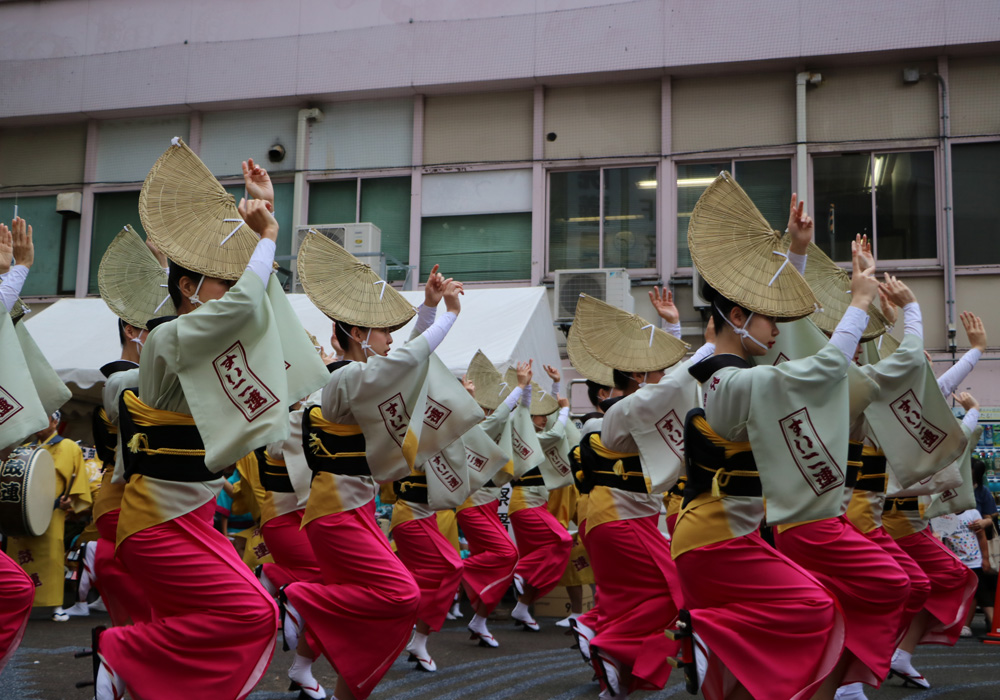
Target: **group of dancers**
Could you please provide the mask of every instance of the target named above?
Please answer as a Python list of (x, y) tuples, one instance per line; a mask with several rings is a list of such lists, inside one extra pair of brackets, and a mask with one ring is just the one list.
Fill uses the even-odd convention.
[[(858, 699), (892, 674), (913, 686), (930, 687), (910, 659), (918, 643), (954, 644), (973, 604), (976, 577), (927, 530), (924, 515), (965, 509), (972, 485), (962, 478), (978, 413), (970, 396), (963, 429), (945, 402), (985, 350), (986, 336), (977, 317), (962, 315), (974, 348), (938, 380), (924, 355), (920, 308), (910, 288), (889, 274), (879, 283), (870, 245), (860, 236), (852, 243), (852, 275), (844, 274), (812, 244), (813, 222), (793, 196), (786, 236), (772, 231), (734, 180), (724, 172), (706, 191), (692, 215), (688, 241), (713, 311), (705, 344), (689, 355), (670, 292), (649, 293), (663, 327), (583, 295), (568, 340), (570, 362), (586, 379), (594, 410), (575, 426), (555, 367), (543, 368), (554, 383), (547, 392), (533, 380), (534, 362), (520, 362), (503, 376), (481, 352), (460, 383), (434, 353), (459, 319), (463, 284), (432, 269), (417, 310), (365, 265), (318, 232), (308, 233), (297, 255), (298, 274), (309, 298), (330, 320), (339, 358), (321, 358), (273, 274), (278, 227), (269, 175), (251, 160), (243, 164), (247, 195), (237, 206), (183, 141), (175, 139), (145, 179), (139, 212), (149, 243), (127, 227), (109, 248), (101, 267), (101, 294), (119, 319), (123, 353), (104, 366), (103, 403), (95, 414), (95, 443), (107, 470), (92, 513), (100, 535), (93, 568), (113, 625), (93, 632), (95, 698), (246, 698), (269, 667), (280, 633), (294, 657), (287, 676), (302, 698), (367, 698), (402, 652), (422, 671), (437, 671), (428, 640), (441, 628), (461, 587), (472, 605), (470, 640), (490, 649), (501, 645), (486, 623), (512, 584), (518, 597), (510, 617), (527, 632), (540, 629), (530, 606), (557, 586), (571, 564), (570, 516), (593, 569), (597, 605), (568, 620), (582, 656), (598, 676), (601, 699), (664, 687), (674, 667), (683, 670), (688, 691), (715, 700)], [(274, 561), (251, 570), (211, 521), (224, 471), (236, 463), (260, 491), (260, 531)], [(0, 557), (0, 668), (16, 648), (34, 595), (30, 580), (9, 558)], [(471, 554), (464, 561), (437, 525), (443, 512), (454, 512)], [(23, 221), (12, 234), (0, 225), (0, 265), (26, 246)], [(311, 665), (322, 653), (338, 674), (331, 696), (314, 677)], [(390, 542), (375, 519), (376, 496), (393, 506)], [(498, 514), (500, 492), (507, 486), (513, 542)], [(19, 293), (22, 274), (2, 281), (4, 304)], [(897, 307), (905, 330), (898, 344), (886, 333)], [(392, 333), (416, 318), (409, 341), (394, 347)], [(562, 518), (551, 504), (570, 493)], [(664, 508), (669, 539), (657, 527)]]

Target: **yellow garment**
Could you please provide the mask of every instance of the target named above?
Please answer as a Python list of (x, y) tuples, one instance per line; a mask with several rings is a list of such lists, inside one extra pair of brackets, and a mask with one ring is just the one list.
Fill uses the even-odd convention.
[(435, 516), (435, 512), (426, 504), (415, 503), (399, 499), (394, 506), (390, 526), (390, 531), (400, 524), (414, 520), (429, 518)]
[(256, 454), (252, 453), (237, 461), (236, 470), (241, 478), (234, 484), (233, 501), (231, 511), (233, 515), (249, 514), (259, 524), (262, 507), (265, 497), (265, 490), (260, 480)]
[(594, 575), (589, 556), (583, 544), (575, 537), (574, 544), (565, 570), (557, 585), (562, 586), (575, 586), (595, 584)]
[(101, 483), (94, 500), (92, 516), (95, 523), (101, 517), (111, 511), (121, 507), (121, 503), (125, 488), (125, 483), (112, 483), (113, 472), (113, 468), (108, 468), (104, 474)]
[[(862, 489), (854, 489), (846, 513), (849, 520), (863, 533), (867, 533), (882, 526), (882, 513), (885, 502), (885, 489), (883, 480), (883, 487), (880, 492)], [(878, 456), (883, 454), (881, 450), (866, 445), (863, 449), (862, 456)]]
[[(53, 607), (62, 605), (64, 596), (65, 559), (64, 538), (66, 511), (56, 507), (47, 531), (38, 537), (9, 538), (7, 545), (7, 554), (16, 561), (36, 583), (34, 607)], [(74, 512), (82, 512), (91, 506), (91, 494), (88, 474), (80, 447), (73, 441), (66, 439), (53, 440), (59, 436), (54, 433), (40, 445), (52, 455), (55, 464), (56, 480), (52, 501), (65, 494), (70, 498)], [(36, 442), (28, 446), (38, 446)]]
[(461, 554), (461, 545), (459, 539), (459, 531), (455, 511), (451, 510), (443, 510), (436, 513), (438, 527), (440, 531), (455, 549), (457, 553)]
[(548, 490), (543, 486), (512, 486), (508, 510), (508, 515), (511, 515), (521, 510), (534, 507), (546, 506), (548, 502)]
[(886, 503), (886, 508), (882, 515), (882, 525), (886, 532), (895, 540), (920, 532), (927, 527), (928, 523), (922, 517), (924, 506), (921, 502), (916, 510), (902, 510), (897, 507), (896, 501), (917, 502), (917, 497), (901, 499), (889, 499)]
[(570, 521), (577, 521), (577, 516), (576, 509), (579, 493), (575, 485), (571, 484), (549, 492), (547, 504), (547, 509), (564, 527), (568, 529)]
[[(378, 488), (372, 476), (354, 476), (336, 475), (329, 472), (317, 472), (312, 479), (309, 496), (302, 522), (303, 527), (314, 519), (330, 514), (343, 512), (360, 507), (375, 498)], [(340, 424), (331, 422), (323, 418), (321, 407), (312, 407), (310, 414), (310, 420), (314, 428), (336, 435), (356, 435), (363, 432), (358, 424)], [(312, 442), (309, 449), (313, 449)]]
[(659, 514), (662, 500), (659, 494), (636, 493), (606, 486), (598, 485), (591, 490), (587, 509), (587, 531), (590, 532), (601, 524), (623, 520), (657, 516)]

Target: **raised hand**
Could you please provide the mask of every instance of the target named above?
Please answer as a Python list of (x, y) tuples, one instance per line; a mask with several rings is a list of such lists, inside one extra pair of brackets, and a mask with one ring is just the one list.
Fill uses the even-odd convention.
[(269, 210), (273, 212), (274, 204), (274, 190), (273, 185), (267, 172), (264, 168), (257, 166), (252, 158), (242, 162), (242, 168), (247, 194), (256, 199), (262, 200), (269, 203)]
[(971, 347), (978, 348), (981, 352), (985, 352), (987, 345), (987, 336), (984, 325), (981, 318), (970, 312), (965, 311), (960, 314), (960, 318), (965, 329), (970, 342)]
[(12, 223), (12, 231), (14, 264), (21, 265), (29, 269), (32, 265), (34, 260), (34, 250), (32, 234), (32, 228), (23, 218), (15, 217)]
[(980, 405), (978, 401), (970, 393), (966, 392), (955, 393), (953, 392), (952, 396), (962, 407), (967, 412), (973, 409), (978, 409)]
[(461, 379), (462, 386), (466, 389), (473, 398), (475, 398), (475, 385), (472, 381), (468, 379), (467, 375), (463, 375)]
[(558, 369), (553, 366), (549, 365), (543, 365), (543, 369), (553, 382), (560, 382), (561, 378), (561, 375)]
[(246, 224), (259, 235), (261, 239), (268, 238), (276, 242), (279, 228), (278, 224), (269, 210), (267, 202), (260, 199), (249, 200), (241, 199), (238, 208), (240, 214)]
[(464, 288), (462, 283), (454, 280), (449, 279), (446, 283), (443, 294), (446, 310), (459, 315), (461, 309), (461, 305), (459, 297), (464, 294)]
[(679, 323), (679, 312), (673, 301), (673, 293), (665, 287), (654, 286), (653, 290), (649, 292), (649, 297), (652, 304), (658, 315), (665, 321), (672, 324)]
[(453, 281), (452, 277), (445, 279), (438, 271), (439, 267), (436, 263), (429, 274), (425, 289), (425, 306), (432, 308), (436, 308), (443, 297), (447, 284)]
[(882, 312), (890, 326), (895, 324), (898, 316), (897, 312), (897, 308), (889, 299), (880, 287), (879, 292), (880, 304)]
[(862, 269), (867, 269), (869, 266), (874, 268), (876, 264), (873, 252), (872, 253), (871, 243), (866, 235), (857, 234), (855, 241), (858, 246)]
[(518, 363), (516, 370), (518, 382), (518, 386), (523, 389), (529, 385), (533, 376), (532, 365), (534, 360), (528, 360), (530, 361)]
[[(874, 275), (874, 267), (861, 268), (861, 257), (857, 242), (852, 242), (852, 269), (851, 288), (852, 298), (851, 305), (860, 308), (867, 313), (868, 308), (878, 292), (879, 284)], [(887, 293), (891, 299), (891, 294)]]
[(896, 278), (896, 277), (885, 273), (885, 283), (880, 284), (880, 288), (888, 299), (898, 307), (903, 307), (907, 304), (916, 301), (916, 297), (907, 285)]
[(0, 274), (5, 274), (10, 270), (13, 254), (13, 239), (10, 231), (5, 224), (0, 223)]
[(808, 244), (813, 241), (814, 231), (814, 224), (812, 218), (805, 211), (805, 202), (798, 200), (797, 194), (793, 193), (791, 201), (789, 218), (787, 228), (790, 235), (790, 252), (802, 255), (807, 253)]

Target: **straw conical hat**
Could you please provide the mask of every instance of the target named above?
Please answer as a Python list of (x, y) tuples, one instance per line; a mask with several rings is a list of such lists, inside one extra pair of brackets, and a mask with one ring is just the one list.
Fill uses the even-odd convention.
[[(531, 396), (530, 415), (548, 415), (559, 410), (558, 400), (550, 393), (545, 391), (542, 387), (532, 380), (530, 384), (531, 392)], [(504, 376), (504, 380), (512, 390), (517, 384), (517, 375), (515, 367), (509, 367)]]
[(514, 386), (504, 382), (504, 378), (482, 351), (478, 350), (469, 365), (466, 376), (475, 385), (475, 398), (481, 407), (490, 410), (495, 410), (511, 391)]
[(567, 353), (574, 369), (587, 379), (603, 386), (613, 386), (613, 369), (602, 364), (592, 357), (580, 340), (577, 326), (572, 324), (567, 339)]
[(297, 271), (305, 292), (313, 303), (330, 318), (355, 326), (395, 330), (406, 324), (416, 312), (407, 300), (374, 272), (370, 266), (361, 262), (341, 246), (317, 231), (310, 231), (304, 238), (297, 256)]
[(807, 282), (788, 261), (780, 244), (780, 235), (773, 230), (750, 199), (728, 172), (722, 172), (704, 192), (693, 210), (688, 229), (688, 243), (693, 262), (702, 278), (723, 296), (753, 312), (782, 320), (793, 320), (807, 316), (817, 308), (818, 302)]
[(29, 307), (18, 297), (15, 302), (9, 313), (12, 323), (17, 323), (23, 316), (31, 311)]
[(234, 281), (241, 276), (259, 240), (259, 236), (242, 221), (233, 196), (227, 192), (193, 151), (180, 138), (175, 137), (168, 148), (155, 163), (147, 176), (140, 193), (139, 212), (142, 225), (160, 250), (172, 261), (195, 272), (211, 277)]
[(687, 351), (688, 345), (640, 317), (617, 308), (587, 295), (581, 294), (577, 307), (573, 326), (577, 328), (578, 337), (587, 353), (596, 361), (606, 366), (626, 372), (645, 372), (661, 370), (677, 363)]
[(880, 359), (884, 359), (892, 355), (899, 346), (901, 342), (889, 333), (885, 333), (873, 341), (876, 343)]
[(138, 328), (146, 328), (149, 320), (156, 317), (174, 315), (176, 311), (167, 291), (167, 274), (137, 232), (131, 226), (127, 226), (115, 237), (102, 257), (98, 273), (98, 286), (102, 298), (111, 310), (125, 322)]
[[(830, 259), (814, 242), (808, 245), (805, 278), (819, 301), (820, 307), (810, 317), (817, 326), (826, 333), (833, 333), (851, 302), (851, 280), (849, 274)], [(874, 339), (886, 331), (886, 320), (876, 304), (872, 303), (868, 308), (869, 322), (861, 337), (862, 342)], [(787, 246), (790, 237), (785, 236), (783, 242)]]

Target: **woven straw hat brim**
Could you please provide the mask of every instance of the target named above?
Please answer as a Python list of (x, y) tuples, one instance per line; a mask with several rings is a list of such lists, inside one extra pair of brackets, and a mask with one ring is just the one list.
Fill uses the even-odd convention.
[(371, 328), (395, 330), (406, 324), (415, 314), (414, 308), (403, 296), (387, 283), (380, 279), (370, 266), (361, 262), (342, 247), (320, 233), (311, 231), (305, 236), (297, 256), (297, 271), (305, 292), (313, 303), (330, 318), (350, 325)]
[(126, 226), (113, 240), (103, 255), (98, 272), (98, 287), (102, 298), (115, 315), (130, 325), (145, 329), (150, 319), (161, 316), (176, 315), (176, 310), (169, 297), (167, 287), (167, 274), (137, 232), (130, 226)]
[(722, 172), (703, 193), (693, 210), (688, 229), (688, 242), (693, 263), (704, 280), (726, 298), (756, 313), (782, 320), (793, 320), (810, 315), (818, 305), (818, 301), (804, 278), (787, 260), (780, 245), (780, 236), (773, 230), (747, 195), (728, 172)]
[(482, 351), (478, 350), (469, 364), (466, 376), (475, 386), (475, 398), (481, 407), (495, 411), (510, 392), (510, 387), (504, 385), (503, 377)]
[(880, 338), (875, 340), (878, 345), (878, 350), (880, 359), (885, 359), (894, 353), (901, 343), (895, 337), (888, 333), (884, 333)]
[(584, 378), (603, 386), (613, 386), (613, 369), (597, 361), (587, 350), (579, 338), (579, 332), (575, 324), (570, 327), (567, 339), (567, 353), (572, 365)]
[(531, 383), (532, 397), (529, 411), (531, 416), (547, 416), (559, 410), (558, 400), (550, 393), (547, 392), (539, 385), (533, 381)]
[(12, 322), (16, 322), (23, 317), (26, 313), (30, 312), (30, 309), (19, 297), (15, 302), (9, 313)]
[[(851, 282), (849, 274), (836, 264), (814, 243), (810, 243), (807, 252), (807, 260), (805, 278), (818, 299), (820, 306), (810, 317), (819, 328), (827, 333), (833, 333), (851, 302)], [(887, 321), (877, 306), (873, 302), (868, 308), (869, 322), (861, 337), (862, 342), (874, 339), (885, 333)], [(786, 248), (791, 239), (786, 235), (783, 241)]]
[(180, 138), (176, 138), (153, 166), (145, 180), (139, 197), (139, 215), (143, 226), (156, 245), (172, 261), (199, 274), (227, 280), (236, 280), (242, 275), (259, 240), (259, 236), (242, 221), (234, 197), (227, 192), (195, 153)]
[(645, 319), (617, 308), (587, 295), (580, 295), (573, 325), (585, 350), (594, 360), (608, 367), (626, 372), (646, 372), (662, 370), (675, 364), (682, 359), (688, 348), (687, 344), (660, 329)]

